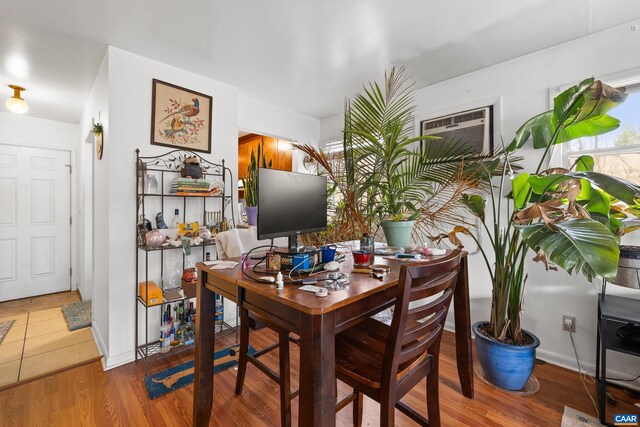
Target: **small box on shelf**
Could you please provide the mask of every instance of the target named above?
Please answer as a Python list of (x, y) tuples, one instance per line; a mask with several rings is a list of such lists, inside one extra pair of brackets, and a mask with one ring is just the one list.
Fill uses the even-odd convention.
[(148, 306), (153, 306), (161, 304), (163, 300), (163, 294), (161, 289), (156, 283), (152, 281), (146, 282), (139, 282), (139, 295), (142, 301)]
[(185, 281), (183, 278), (182, 283), (182, 287), (184, 294), (186, 298), (192, 298), (196, 297), (196, 292), (197, 280), (193, 281)]

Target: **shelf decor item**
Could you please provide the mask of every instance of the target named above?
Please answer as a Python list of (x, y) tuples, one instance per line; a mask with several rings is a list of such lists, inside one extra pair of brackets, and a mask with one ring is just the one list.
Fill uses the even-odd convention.
[(98, 122), (93, 124), (92, 129), (92, 133), (94, 134), (96, 146), (96, 151), (97, 159), (101, 161), (103, 154), (103, 124)]
[(153, 79), (151, 125), (151, 144), (165, 146), (199, 152), (211, 153), (212, 111), (212, 97), (204, 94), (155, 79)]
[[(466, 233), (476, 241), (488, 269), (492, 284), (492, 296), (489, 322), (479, 322), (474, 325), (478, 358), (487, 379), (497, 386), (511, 390), (523, 389), (533, 370), (538, 339), (521, 327), (524, 292), (528, 276), (525, 270), (527, 257), (531, 250), (536, 253), (534, 260), (542, 262), (551, 270), (551, 263), (570, 273), (582, 273), (590, 282), (597, 276), (614, 281), (618, 268), (620, 236), (636, 229), (640, 185), (594, 171), (594, 158), (584, 155), (579, 157), (569, 169), (548, 167), (553, 146), (579, 138), (600, 135), (618, 128), (620, 121), (606, 113), (625, 100), (626, 93), (590, 78), (566, 90), (554, 99), (554, 109), (532, 117), (519, 128), (511, 144), (504, 148), (498, 158), (486, 160), (478, 171), (489, 181), (493, 180), (488, 200), (478, 194), (463, 194), (462, 201), (472, 214), (478, 217), (489, 241), (481, 244), (470, 231), (458, 226), (449, 236), (451, 242), (458, 243), (455, 233)], [(510, 155), (531, 139), (534, 148), (544, 150), (535, 171), (514, 173), (509, 167)], [(498, 173), (497, 168), (500, 162), (507, 165)], [(490, 214), (485, 213), (486, 204), (490, 206)]]

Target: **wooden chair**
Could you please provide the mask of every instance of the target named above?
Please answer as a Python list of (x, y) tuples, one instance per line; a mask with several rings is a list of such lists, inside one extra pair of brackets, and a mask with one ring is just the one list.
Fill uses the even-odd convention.
[[(243, 388), (247, 365), (249, 361), (279, 385), (280, 393), (281, 427), (287, 427), (291, 426), (291, 400), (297, 396), (299, 391), (290, 392), (290, 365), (289, 342), (298, 343), (298, 339), (290, 337), (289, 332), (285, 329), (267, 320), (255, 312), (247, 309), (244, 302), (244, 292), (239, 287), (238, 303), (240, 314), (240, 344), (235, 394), (240, 395)], [(275, 331), (278, 335), (278, 342), (259, 350), (253, 355), (248, 354), (249, 336), (249, 316), (262, 323), (267, 327)], [(263, 363), (258, 358), (276, 349), (279, 349), (279, 373), (277, 373)]]
[[(392, 323), (388, 326), (373, 319), (369, 319), (341, 333), (336, 336), (336, 378), (353, 387), (354, 393), (337, 404), (338, 411), (352, 401), (354, 425), (360, 426), (362, 422), (362, 393), (380, 403), (380, 426), (394, 426), (395, 407), (421, 425), (440, 426), (438, 386), (438, 362), (440, 342), (444, 324), (455, 287), (460, 261), (460, 251), (455, 251), (449, 257), (427, 265), (402, 266), (399, 277), (398, 292)], [(426, 376), (427, 380), (427, 404), (428, 420), (399, 400)], [(409, 303), (432, 297), (427, 303), (410, 308)]]

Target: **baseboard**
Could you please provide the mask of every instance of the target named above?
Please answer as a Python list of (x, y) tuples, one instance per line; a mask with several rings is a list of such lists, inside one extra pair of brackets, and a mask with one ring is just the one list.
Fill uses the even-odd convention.
[(98, 349), (100, 353), (103, 357), (103, 366), (104, 364), (104, 359), (106, 359), (108, 354), (106, 343), (104, 341), (98, 330), (95, 326), (95, 323), (93, 323), (91, 328), (92, 334), (98, 346)]
[[(576, 372), (578, 372), (578, 369), (575, 358), (570, 357), (539, 348), (536, 352), (536, 358), (548, 363)], [(640, 391), (640, 380), (629, 382), (610, 380), (607, 382), (624, 387)], [(595, 376), (595, 364), (588, 362), (581, 361), (582, 372), (591, 376)], [(607, 369), (607, 376), (611, 378), (622, 378), (629, 377), (629, 374)]]
[(111, 357), (104, 358), (105, 361), (103, 365), (105, 371), (130, 363), (135, 361), (135, 351), (130, 351)]

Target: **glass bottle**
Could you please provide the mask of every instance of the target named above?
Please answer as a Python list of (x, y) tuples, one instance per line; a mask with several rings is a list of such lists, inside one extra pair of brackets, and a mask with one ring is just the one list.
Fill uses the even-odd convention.
[(360, 250), (364, 252), (369, 254), (368, 259), (368, 265), (372, 265), (374, 263), (375, 253), (375, 245), (373, 236), (368, 233), (363, 233), (363, 234), (360, 240)]
[(152, 174), (148, 174), (146, 175), (145, 184), (145, 193), (148, 194), (158, 194), (158, 182), (156, 177)]
[(178, 228), (178, 224), (183, 222), (181, 218), (179, 213), (179, 209), (175, 209), (174, 214), (174, 216), (171, 223), (171, 228), (176, 229)]
[(184, 336), (185, 335), (184, 345), (190, 345), (194, 343), (194, 336), (195, 338), (194, 332), (192, 326), (191, 317), (187, 316), (186, 320)]

